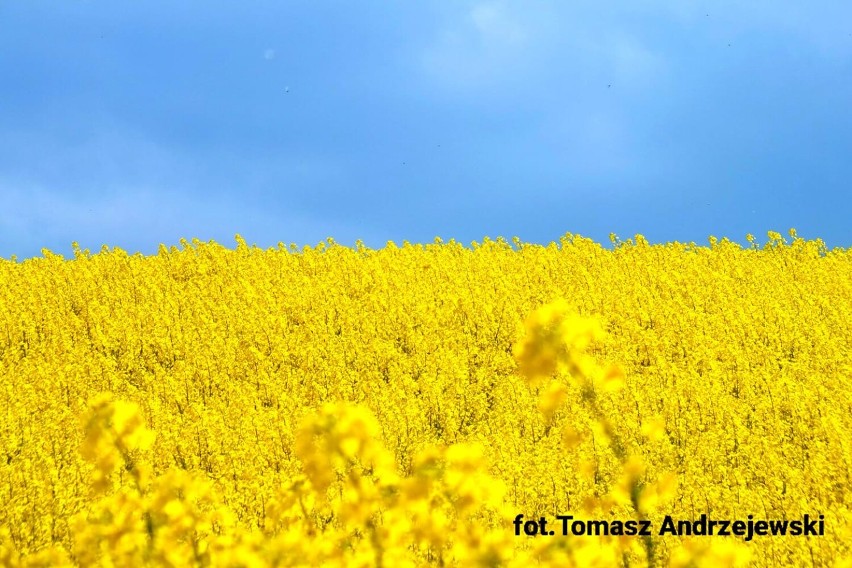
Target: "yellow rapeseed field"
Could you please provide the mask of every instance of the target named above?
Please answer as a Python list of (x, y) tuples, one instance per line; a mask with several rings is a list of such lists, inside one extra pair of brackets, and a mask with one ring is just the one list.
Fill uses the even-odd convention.
[(651, 245), (639, 235), (610, 249), (571, 233), (548, 246), (486, 239), (467, 248), (454, 241), (370, 249), (323, 243), (316, 247), (259, 249), (237, 236), (236, 250), (194, 240), (147, 257), (105, 247), (96, 255), (75, 245), (73, 260), (43, 250), (43, 258), (0, 260), (0, 564), (7, 566), (669, 566), (852, 566), (852, 436), (852, 252), (801, 239), (791, 230), (789, 240), (772, 231), (763, 246), (749, 235), (750, 247), (711, 237), (709, 247), (686, 244)]

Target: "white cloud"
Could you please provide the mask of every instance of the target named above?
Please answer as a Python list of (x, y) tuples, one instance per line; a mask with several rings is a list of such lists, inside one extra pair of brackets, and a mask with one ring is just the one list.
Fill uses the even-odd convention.
[(458, 95), (485, 95), (498, 89), (537, 85), (536, 90), (547, 89), (548, 82), (556, 87), (555, 77), (568, 77), (569, 84), (559, 84), (560, 89), (585, 83), (587, 79), (619, 81), (621, 91), (653, 87), (656, 79), (667, 70), (666, 56), (651, 47), (646, 40), (612, 14), (603, 17), (580, 8), (546, 2), (524, 3), (506, 0), (479, 2), (463, 13), (455, 13), (447, 17), (444, 26), (437, 31), (433, 43), (424, 50), (421, 60), (423, 68), (433, 87)]
[(527, 38), (527, 32), (517, 19), (513, 18), (505, 2), (492, 1), (479, 3), (470, 10), (469, 15), (470, 21), (479, 34), (481, 41), (493, 45), (522, 46)]
[(453, 91), (463, 92), (486, 87), (495, 87), (504, 82), (522, 80), (524, 69), (530, 65), (534, 46), (530, 24), (519, 10), (509, 2), (496, 0), (478, 3), (462, 13), (454, 13), (448, 23), (437, 32), (435, 40), (421, 54), (421, 63), (426, 74), (441, 86)]
[(620, 35), (611, 39), (605, 49), (608, 55), (609, 63), (616, 77), (624, 82), (618, 88), (647, 86), (661, 73), (665, 71), (666, 61), (662, 55), (654, 52), (634, 37)]
[(709, 46), (732, 44), (741, 50), (748, 50), (749, 43), (765, 35), (790, 42), (790, 50), (810, 50), (820, 57), (845, 62), (852, 53), (852, 34), (847, 23), (852, 16), (852, 7), (825, 0), (815, 0), (812, 4), (764, 0), (746, 4), (725, 0), (711, 4), (694, 0), (616, 1), (605, 10), (593, 2), (558, 3), (547, 0), (486, 0), (446, 13), (431, 42), (421, 54), (422, 69), (439, 94), (482, 97), (500, 89), (526, 84), (540, 85), (557, 75), (582, 83), (583, 75), (608, 76), (621, 83), (619, 89), (643, 90), (659, 88), (658, 81), (669, 73), (670, 63), (681, 57), (680, 53), (663, 51), (672, 48), (666, 34), (642, 24), (647, 21), (658, 21), (661, 26), (671, 26)]
[(370, 227), (359, 227), (356, 220), (328, 218), (308, 210), (304, 198), (317, 188), (340, 186), (347, 174), (341, 162), (311, 153), (285, 152), (266, 154), (211, 152), (206, 155), (177, 146), (162, 144), (115, 122), (105, 121), (71, 142), (38, 130), (8, 131), (0, 134), (0, 148), (9, 165), (24, 164), (0, 173), (0, 256), (37, 254), (41, 246), (68, 248), (73, 240), (96, 251), (104, 243), (153, 253), (160, 242), (175, 244), (181, 237), (217, 240), (231, 247), (234, 233), (240, 233), (249, 241), (316, 243), (330, 236), (342, 242), (371, 237)]
[[(6, 207), (0, 213), (0, 239), (8, 250), (0, 251), (0, 256), (36, 254), (42, 246), (53, 250), (70, 249), (70, 242), (76, 241), (95, 252), (104, 244), (121, 247), (129, 252), (155, 253), (159, 243), (176, 246), (180, 238), (207, 240), (213, 239), (228, 247), (233, 247), (233, 235), (238, 233), (261, 246), (273, 246), (279, 241), (287, 243), (314, 244), (332, 235), (339, 243), (372, 236), (357, 232), (355, 227), (323, 220), (299, 211), (271, 211), (261, 203), (238, 196), (209, 199), (186, 192), (144, 188), (128, 188), (106, 192), (101, 196), (94, 195), (76, 196), (72, 192), (34, 187), (25, 188), (0, 181), (0, 193), (4, 194)], [(27, 243), (29, 251), (13, 250), (13, 243)]]
[(668, 16), (685, 28), (727, 40), (733, 38), (741, 44), (746, 44), (757, 34), (773, 34), (787, 37), (791, 46), (810, 47), (826, 58), (847, 57), (852, 53), (852, 37), (848, 23), (852, 17), (852, 5), (831, 0), (815, 0), (805, 3), (792, 0), (753, 0), (749, 3), (732, 0), (717, 0), (712, 3), (694, 0), (656, 0), (633, 5), (631, 9), (658, 15)]

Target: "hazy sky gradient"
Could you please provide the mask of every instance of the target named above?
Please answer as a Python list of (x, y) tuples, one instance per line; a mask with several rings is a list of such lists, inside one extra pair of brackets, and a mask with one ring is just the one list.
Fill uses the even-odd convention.
[(359, 238), (376, 249), (388, 241), (431, 242), (436, 236), (468, 243), (501, 236), (546, 244), (571, 231), (607, 244), (611, 231), (625, 239), (639, 232), (652, 242), (693, 241), (705, 245), (710, 234), (744, 243), (747, 232), (765, 242), (768, 229), (824, 239), (830, 248), (852, 244), (852, 4), (824, 1), (644, 1), (320, 2), (245, 2), (229, 4), (81, 0), (61, 3), (31, 0), (0, 5), (0, 258), (38, 256), (42, 247), (68, 256), (72, 240), (95, 252), (104, 244), (149, 254), (184, 237), (234, 246), (234, 233), (265, 248), (283, 242), (314, 245), (327, 237), (351, 246)]

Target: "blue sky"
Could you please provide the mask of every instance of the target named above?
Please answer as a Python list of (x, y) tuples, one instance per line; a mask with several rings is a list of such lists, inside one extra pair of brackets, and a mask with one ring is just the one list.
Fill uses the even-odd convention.
[(43, 247), (69, 256), (72, 240), (96, 252), (104, 244), (149, 254), (184, 237), (234, 246), (234, 233), (265, 248), (281, 242), (313, 245), (328, 237), (350, 246), (359, 238), (376, 249), (391, 241), (431, 242), (436, 236), (466, 243), (501, 236), (546, 244), (571, 231), (607, 244), (611, 231), (625, 239), (641, 232), (652, 243), (673, 241), (705, 243), (711, 234), (745, 243), (745, 235), (796, 228), (801, 237), (823, 239), (831, 247), (852, 245), (852, 4), (832, 1), (598, 1), (282, 2), (46, 1), (0, 3), (0, 258), (38, 256)]

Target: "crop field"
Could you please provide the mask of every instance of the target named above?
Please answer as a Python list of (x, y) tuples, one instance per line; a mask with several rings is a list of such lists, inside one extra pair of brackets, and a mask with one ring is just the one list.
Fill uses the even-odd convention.
[(237, 236), (236, 250), (194, 240), (147, 257), (105, 247), (95, 254), (74, 245), (74, 259), (50, 253), (21, 262), (0, 259), (0, 566), (714, 566), (852, 566), (852, 252), (800, 238), (793, 231), (747, 247), (711, 237), (709, 246), (674, 243), (652, 246), (640, 235), (608, 248), (572, 233), (547, 246), (497, 239), (465, 246), (453, 241), (370, 248), (325, 242), (313, 247), (257, 248)]

